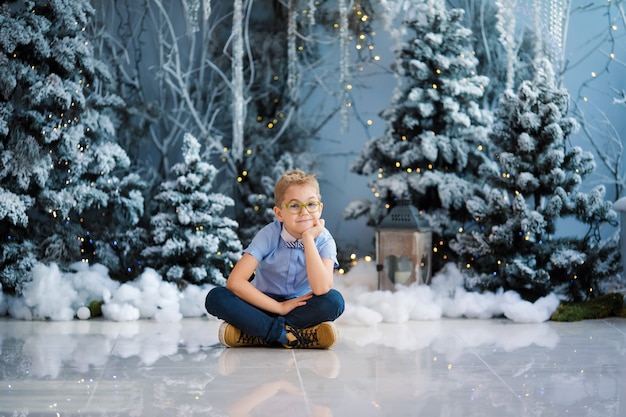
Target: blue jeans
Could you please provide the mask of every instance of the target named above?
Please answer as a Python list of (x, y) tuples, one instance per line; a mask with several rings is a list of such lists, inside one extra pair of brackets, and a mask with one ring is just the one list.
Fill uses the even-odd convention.
[[(333, 289), (321, 296), (314, 296), (308, 300), (306, 305), (297, 307), (285, 316), (274, 314), (258, 308), (246, 302), (224, 287), (215, 287), (208, 294), (205, 301), (205, 307), (208, 313), (231, 324), (248, 335), (261, 338), (270, 344), (278, 339), (287, 324), (295, 328), (304, 328), (313, 326), (326, 321), (332, 321), (339, 317), (344, 311), (344, 300), (341, 294)], [(286, 298), (268, 295), (278, 301), (282, 301)]]

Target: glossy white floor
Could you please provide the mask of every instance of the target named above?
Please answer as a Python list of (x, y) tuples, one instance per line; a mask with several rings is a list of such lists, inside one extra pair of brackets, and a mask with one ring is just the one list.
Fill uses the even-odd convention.
[(341, 417), (382, 416), (502, 417), (507, 416), (626, 416), (626, 320), (614, 319), (568, 323), (517, 324), (507, 320), (449, 320), (387, 324), (364, 328), (338, 325), (342, 339), (332, 350), (295, 350), (256, 348), (221, 348), (216, 337), (219, 322), (203, 318), (171, 323), (144, 321), (125, 323), (100, 321), (30, 322), (0, 319), (0, 416), (13, 417), (36, 416), (329, 416)]

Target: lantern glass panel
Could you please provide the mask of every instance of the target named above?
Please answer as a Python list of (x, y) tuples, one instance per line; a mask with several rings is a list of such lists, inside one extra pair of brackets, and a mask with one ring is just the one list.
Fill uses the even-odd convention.
[(399, 284), (406, 284), (411, 279), (412, 267), (412, 261), (410, 257), (406, 256), (402, 256), (398, 257), (394, 255), (389, 255), (391, 256), (387, 256), (384, 262), (384, 269), (387, 273), (387, 276), (392, 283)]

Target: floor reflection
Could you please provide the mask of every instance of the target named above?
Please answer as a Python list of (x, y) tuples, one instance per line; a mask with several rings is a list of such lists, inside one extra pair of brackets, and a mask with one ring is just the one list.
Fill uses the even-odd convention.
[(171, 323), (148, 321), (121, 323), (101, 321), (31, 322), (0, 319), (0, 416), (234, 416), (484, 416), (626, 416), (622, 400), (626, 397), (626, 320), (614, 319), (568, 323), (517, 324), (507, 320), (445, 320), (383, 324), (373, 327), (339, 326), (342, 341), (332, 350), (294, 350), (263, 348), (224, 349), (217, 341), (219, 322), (203, 318)]

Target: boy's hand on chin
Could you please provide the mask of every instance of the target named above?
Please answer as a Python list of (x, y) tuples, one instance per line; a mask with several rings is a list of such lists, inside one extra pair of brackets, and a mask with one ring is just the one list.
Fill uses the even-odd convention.
[(321, 234), (324, 229), (325, 221), (325, 220), (320, 218), (320, 219), (315, 220), (312, 227), (302, 233), (303, 237), (308, 236), (315, 238)]

